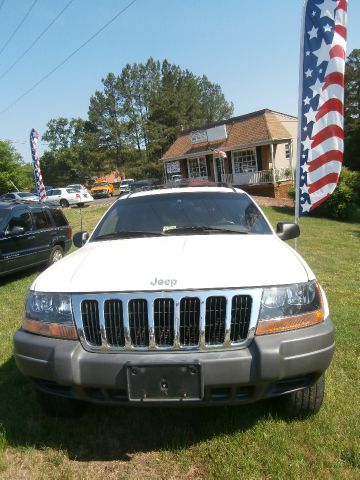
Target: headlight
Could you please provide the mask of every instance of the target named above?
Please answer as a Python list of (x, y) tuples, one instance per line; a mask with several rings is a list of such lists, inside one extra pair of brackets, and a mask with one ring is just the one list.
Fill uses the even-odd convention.
[(25, 315), (23, 323), (23, 328), (28, 331), (34, 333), (47, 336), (70, 339), (77, 339), (78, 335), (74, 324), (72, 310), (70, 295), (57, 293), (41, 293), (30, 291), (27, 297), (25, 307)]
[(265, 288), (263, 292), (258, 324), (256, 334), (260, 335), (307, 327), (324, 321), (324, 308), (320, 288), (316, 281), (311, 281), (306, 283), (293, 284), (286, 286)]

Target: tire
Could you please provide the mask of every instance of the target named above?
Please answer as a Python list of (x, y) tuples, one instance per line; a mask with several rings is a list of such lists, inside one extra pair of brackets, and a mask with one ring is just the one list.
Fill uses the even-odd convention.
[(323, 374), (317, 381), (316, 383), (304, 389), (293, 392), (277, 399), (279, 402), (279, 413), (289, 419), (302, 419), (318, 413), (323, 403), (325, 388), (325, 379)]
[(62, 397), (37, 390), (37, 399), (43, 412), (47, 415), (51, 417), (70, 418), (74, 418), (78, 417), (82, 415), (86, 409), (87, 405), (86, 403), (80, 400)]
[(59, 261), (60, 260), (64, 257), (64, 252), (63, 248), (59, 245), (55, 245), (52, 250), (49, 257), (48, 266), (49, 266)]
[(60, 206), (63, 208), (65, 208), (69, 207), (69, 202), (65, 199), (61, 199), (60, 202)]

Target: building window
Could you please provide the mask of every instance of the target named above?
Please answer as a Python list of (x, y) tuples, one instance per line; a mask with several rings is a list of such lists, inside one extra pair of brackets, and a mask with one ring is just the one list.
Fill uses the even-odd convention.
[(233, 166), (233, 173), (239, 173), (256, 172), (257, 170), (256, 152), (254, 148), (249, 150), (236, 151), (232, 152)]
[(206, 161), (205, 157), (198, 157), (200, 158), (196, 158), (188, 159), (188, 166), (189, 178), (208, 178), (208, 175)]
[(290, 145), (291, 144), (287, 143), (285, 145), (285, 158), (289, 160), (290, 158)]

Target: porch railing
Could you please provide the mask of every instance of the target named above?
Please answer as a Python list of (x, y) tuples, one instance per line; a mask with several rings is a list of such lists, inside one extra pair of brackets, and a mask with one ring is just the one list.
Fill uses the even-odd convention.
[(266, 170), (254, 172), (240, 173), (226, 174), (222, 174), (222, 182), (232, 185), (262, 184), (279, 182), (292, 179), (291, 170), (287, 168), (277, 169), (275, 171), (271, 170)]

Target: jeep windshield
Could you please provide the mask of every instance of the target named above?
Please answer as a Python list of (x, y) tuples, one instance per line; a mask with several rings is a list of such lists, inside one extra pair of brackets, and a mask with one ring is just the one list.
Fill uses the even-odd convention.
[(91, 241), (109, 240), (119, 238), (154, 236), (225, 234), (271, 234), (271, 230), (262, 213), (246, 194), (233, 192), (187, 192), (181, 192), (131, 197), (116, 202), (108, 211), (93, 233)]

